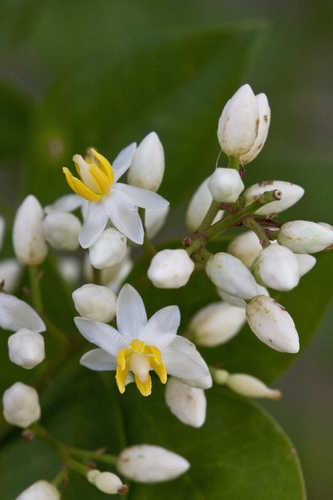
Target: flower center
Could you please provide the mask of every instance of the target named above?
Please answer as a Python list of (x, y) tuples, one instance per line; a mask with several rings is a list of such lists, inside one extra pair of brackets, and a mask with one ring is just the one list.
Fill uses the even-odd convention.
[(151, 377), (149, 373), (153, 369), (159, 377), (161, 382), (165, 384), (167, 380), (167, 374), (165, 366), (163, 362), (160, 350), (154, 346), (147, 345), (141, 340), (135, 339), (130, 343), (129, 347), (122, 350), (118, 353), (117, 358), (116, 381), (120, 392), (124, 394), (126, 378), (130, 370), (134, 374), (137, 387), (142, 395), (147, 396), (151, 394), (152, 384)]
[(80, 155), (74, 155), (73, 159), (77, 172), (81, 179), (73, 176), (69, 169), (65, 167), (63, 169), (67, 182), (71, 189), (80, 196), (90, 201), (99, 201), (103, 195), (108, 194), (114, 181), (114, 173), (111, 165), (105, 157), (92, 148), (90, 148), (85, 158)]

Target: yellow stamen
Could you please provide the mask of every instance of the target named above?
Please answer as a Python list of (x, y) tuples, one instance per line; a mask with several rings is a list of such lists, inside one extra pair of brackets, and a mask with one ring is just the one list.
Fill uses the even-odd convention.
[(111, 184), (114, 182), (114, 173), (110, 163), (109, 162), (104, 156), (97, 152), (94, 148), (90, 148), (88, 151), (88, 156), (89, 158), (93, 158), (98, 161), (97, 162), (99, 167), (104, 173), (108, 178)]
[(98, 201), (101, 199), (101, 195), (95, 193), (83, 183), (83, 182), (72, 175), (68, 168), (64, 167), (63, 170), (64, 173), (68, 184), (74, 192), (81, 196), (89, 201)]
[(129, 370), (129, 362), (126, 362), (123, 370), (118, 364), (116, 371), (116, 382), (119, 390), (122, 395), (125, 391), (126, 386), (125, 384), (126, 380)]
[(138, 339), (135, 339), (131, 342), (130, 346), (133, 351), (133, 352), (140, 353), (144, 352), (145, 344), (144, 342)]
[(121, 370), (124, 370), (126, 365), (126, 358), (130, 353), (131, 355), (131, 350), (128, 348), (126, 348), (122, 350), (117, 354), (117, 363)]
[(95, 165), (92, 165), (89, 170), (90, 173), (98, 187), (101, 193), (105, 195), (106, 194), (110, 191), (111, 185), (110, 181), (100, 168)]
[(165, 384), (167, 381), (167, 371), (165, 367), (164, 363), (157, 363), (155, 360), (151, 359), (150, 362), (150, 364), (152, 368), (158, 376), (161, 382), (161, 383)]
[(152, 382), (151, 377), (149, 374), (145, 382), (141, 382), (139, 378), (136, 375), (135, 377), (135, 381), (138, 389), (143, 396), (148, 396), (151, 394), (152, 388)]

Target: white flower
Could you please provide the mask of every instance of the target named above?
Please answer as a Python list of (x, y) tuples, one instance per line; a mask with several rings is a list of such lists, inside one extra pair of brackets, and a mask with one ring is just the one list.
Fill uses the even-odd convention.
[(333, 244), (333, 227), (325, 224), (301, 220), (297, 220), (288, 222), (282, 225), (278, 237), (279, 243), (287, 247), (296, 253), (316, 253), (321, 251)]
[(110, 472), (102, 472), (96, 469), (88, 471), (87, 476), (88, 481), (92, 484), (98, 489), (104, 493), (109, 494), (124, 494), (128, 490), (127, 486), (123, 484), (119, 477), (115, 474)]
[(12, 362), (26, 369), (31, 369), (40, 363), (45, 359), (45, 348), (44, 337), (39, 333), (23, 328), (8, 338), (9, 357)]
[(259, 255), (262, 249), (258, 236), (252, 231), (248, 231), (235, 237), (231, 242), (228, 247), (228, 252), (239, 259), (250, 269), (255, 260)]
[(209, 180), (208, 186), (210, 190), (215, 201), (220, 202), (231, 203), (236, 202), (239, 196), (244, 189), (244, 185), (238, 171), (234, 169), (230, 168), (216, 168)]
[(37, 265), (44, 261), (48, 251), (48, 248), (45, 239), (43, 229), (43, 210), (39, 202), (35, 196), (29, 195), (24, 200), (18, 209), (16, 213), (13, 230), (13, 243), (16, 256), (19, 261), (25, 265)]
[(148, 238), (152, 239), (158, 233), (165, 223), (169, 212), (169, 206), (163, 207), (165, 208), (154, 210), (145, 210), (145, 226), (147, 233)]
[(113, 228), (108, 228), (99, 236), (97, 240), (89, 249), (89, 258), (92, 266), (98, 269), (103, 269), (120, 263), (125, 258), (127, 250), (127, 240), (125, 236), (117, 230)]
[(23, 428), (27, 428), (35, 421), (39, 420), (41, 413), (37, 391), (32, 387), (24, 384), (20, 382), (16, 382), (3, 393), (3, 412), (5, 420), (9, 423)]
[[(168, 202), (157, 194), (147, 190), (117, 182), (120, 177), (128, 170), (136, 150), (136, 144), (134, 143), (122, 150), (115, 160), (112, 167), (106, 159), (94, 149), (90, 149), (85, 159), (78, 155), (74, 155), (73, 160), (82, 180), (75, 178), (68, 169), (64, 168), (66, 179), (69, 185), (82, 199), (84, 221), (79, 238), (82, 248), (89, 248), (97, 239), (107, 226), (109, 220), (118, 230), (135, 243), (142, 244), (144, 239), (144, 230), (138, 211), (138, 207), (149, 209), (160, 209), (167, 206)], [(71, 200), (68, 205), (76, 205)]]
[(297, 353), (299, 350), (299, 337), (292, 318), (283, 306), (270, 297), (259, 295), (250, 301), (246, 308), (246, 313), (248, 322), (251, 329), (259, 339), (270, 347), (280, 352)]
[(116, 313), (116, 294), (109, 288), (104, 286), (92, 284), (85, 284), (73, 292), (72, 296), (74, 303), (76, 309), (80, 315), (94, 321), (109, 322), (113, 319)]
[(299, 269), (299, 265), (296, 256), (292, 251), (276, 242), (273, 242), (261, 252), (254, 264), (253, 272), (258, 281), (259, 282), (273, 289), (281, 291), (290, 291), (298, 285), (300, 276)]
[(298, 262), (299, 270), (300, 277), (304, 276), (307, 273), (314, 267), (316, 263), (316, 259), (314, 256), (307, 254), (295, 254), (295, 256)]
[(258, 209), (255, 213), (258, 215), (267, 216), (271, 216), (279, 213), (291, 207), (301, 199), (304, 193), (304, 189), (300, 186), (290, 183), (290, 182), (274, 180), (275, 181), (264, 181), (253, 185), (246, 189), (244, 193), (245, 200), (247, 205), (251, 204), (257, 197), (268, 191), (279, 190), (282, 194), (280, 199), (266, 204)]
[(18, 261), (14, 258), (9, 258), (1, 261), (0, 264), (0, 283), (4, 291), (8, 293), (13, 293), (16, 289), (19, 283), (21, 276), (22, 272), (22, 268)]
[(190, 466), (189, 462), (184, 458), (177, 454), (158, 446), (144, 444), (129, 447), (124, 449), (118, 457), (117, 466), (118, 471), (125, 476), (134, 481), (144, 483), (152, 483), (166, 481), (176, 478), (187, 471)]
[[(186, 214), (186, 225), (190, 231), (194, 232), (198, 229), (202, 222), (213, 200), (212, 194), (208, 186), (210, 178), (211, 177), (207, 177), (201, 184), (194, 194), (190, 201)], [(224, 211), (220, 210), (215, 218), (214, 223), (219, 221), (223, 216)]]
[(271, 112), (269, 105), (268, 100), (265, 94), (261, 93), (255, 96), (258, 104), (259, 122), (256, 138), (250, 150), (246, 153), (240, 156), (240, 161), (242, 165), (244, 165), (249, 163), (255, 159), (260, 152), (264, 145), (267, 138), (268, 133), (270, 124)]
[(26, 328), (34, 332), (43, 332), (46, 328), (44, 323), (36, 312), (25, 302), (12, 295), (0, 293), (0, 327), (5, 330), (16, 331), (22, 328)]
[(128, 183), (134, 186), (156, 192), (160, 186), (163, 178), (165, 167), (164, 148), (156, 132), (151, 132), (140, 143), (136, 150), (130, 167), (128, 171)]
[[(109, 287), (116, 293), (117, 293), (129, 274), (133, 267), (133, 261), (128, 250), (125, 258), (119, 263), (107, 268), (101, 270), (101, 284)], [(87, 254), (86, 256), (83, 267), (84, 275), (86, 281), (93, 281), (93, 269), (91, 265)]]
[(192, 343), (183, 337), (177, 335), (180, 319), (180, 313), (177, 306), (166, 307), (157, 312), (148, 320), (143, 302), (140, 296), (132, 286), (126, 284), (120, 291), (117, 303), (117, 330), (111, 326), (83, 318), (75, 318), (75, 323), (81, 333), (85, 338), (99, 347), (85, 354), (80, 361), (82, 365), (94, 370), (116, 370), (116, 382), (121, 393), (125, 392), (125, 382), (130, 371), (133, 373), (137, 387), (144, 396), (150, 395), (152, 383), (149, 371), (154, 370), (163, 384), (167, 382), (167, 374), (173, 375), (192, 385), (204, 388), (211, 387), (211, 378), (207, 365)]
[(170, 377), (167, 383), (165, 394), (166, 403), (172, 413), (182, 422), (187, 425), (198, 428), (204, 424), (206, 416), (206, 408), (207, 404), (205, 394), (203, 389), (190, 386), (186, 384), (174, 377)]
[(53, 211), (46, 216), (43, 222), (43, 227), (45, 238), (52, 247), (58, 250), (67, 250), (72, 251), (77, 249), (79, 245), (79, 241), (78, 239), (81, 228), (81, 222), (77, 217), (70, 213)]
[(225, 302), (218, 302), (207, 306), (198, 311), (192, 319), (189, 326), (189, 330), (193, 334), (195, 342), (199, 345), (204, 346), (215, 346), (225, 343), (238, 333), (246, 321), (245, 311), (243, 307), (236, 307)]
[(56, 487), (50, 483), (44, 480), (39, 480), (23, 491), (15, 500), (60, 500), (60, 494)]
[(250, 375), (244, 374), (230, 374), (225, 382), (226, 385), (232, 390), (244, 396), (249, 397), (259, 398), (280, 399), (281, 397), (281, 392), (275, 389), (271, 389), (265, 385), (262, 381)]
[(194, 263), (187, 253), (184, 249), (166, 249), (158, 252), (152, 259), (147, 273), (148, 277), (155, 287), (160, 288), (179, 288), (186, 285), (194, 269)]

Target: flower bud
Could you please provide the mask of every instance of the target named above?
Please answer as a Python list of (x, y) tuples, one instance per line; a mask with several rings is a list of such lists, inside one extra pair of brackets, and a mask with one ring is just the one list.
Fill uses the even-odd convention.
[[(186, 214), (186, 225), (190, 231), (195, 232), (199, 227), (203, 221), (206, 214), (213, 200), (213, 197), (208, 185), (210, 178), (209, 176), (208, 178), (204, 180), (194, 194), (190, 201)], [(224, 211), (220, 210), (217, 214), (216, 218), (214, 219), (213, 223), (218, 222), (223, 216)]]
[(45, 348), (44, 337), (39, 333), (23, 328), (8, 338), (9, 357), (12, 362), (26, 369), (31, 369), (40, 363), (45, 359)]
[(57, 488), (50, 483), (44, 480), (39, 480), (23, 491), (15, 500), (60, 500), (60, 494)]
[(225, 370), (213, 368), (212, 371), (212, 375), (215, 383), (222, 385), (224, 385), (226, 382), (229, 376), (229, 372), (228, 372)]
[(79, 246), (79, 235), (81, 228), (81, 222), (76, 216), (70, 213), (53, 211), (46, 216), (43, 222), (44, 235), (49, 244), (54, 248), (58, 250), (66, 250), (71, 251), (76, 250)]
[(71, 256), (62, 256), (57, 259), (58, 268), (62, 276), (70, 285), (74, 285), (79, 281), (81, 273), (81, 264), (79, 259), (75, 257)]
[(225, 383), (231, 390), (246, 397), (260, 398), (281, 399), (281, 393), (279, 390), (271, 389), (265, 385), (262, 381), (250, 375), (244, 374), (230, 374)]
[(22, 271), (21, 266), (15, 258), (8, 258), (0, 262), (0, 283), (2, 286), (2, 290), (8, 293), (13, 293), (17, 288), (21, 277)]
[(1, 215), (0, 218), (0, 250), (2, 249), (4, 236), (5, 230), (5, 220)]
[(299, 220), (283, 223), (278, 236), (279, 243), (287, 247), (296, 253), (316, 253), (321, 251), (333, 244), (333, 228), (314, 222)]
[[(123, 260), (119, 263), (113, 266), (106, 268), (101, 271), (101, 283), (106, 286), (110, 288), (116, 293), (120, 288), (123, 283), (132, 269), (133, 267), (133, 262), (129, 255), (129, 253), (127, 250), (127, 254)], [(93, 269), (90, 263), (88, 256), (85, 257), (83, 269), (84, 276), (87, 281), (93, 281)]]
[(285, 309), (271, 297), (260, 295), (250, 301), (246, 308), (246, 314), (249, 325), (253, 332), (259, 339), (270, 347), (280, 352), (297, 353), (299, 350), (299, 339), (293, 319)]
[(132, 163), (128, 171), (128, 183), (138, 187), (156, 192), (160, 186), (163, 178), (165, 167), (164, 148), (158, 136), (155, 132), (151, 132), (143, 139), (137, 148), (133, 158)]
[(179, 288), (186, 285), (194, 269), (194, 264), (193, 262), (185, 250), (181, 249), (172, 250), (167, 249), (159, 252), (154, 256), (151, 262), (147, 273), (148, 277), (155, 287), (160, 288)]
[(300, 186), (288, 182), (275, 180), (273, 181), (264, 181), (253, 185), (246, 189), (244, 196), (246, 204), (247, 205), (251, 204), (256, 198), (264, 193), (264, 192), (277, 190), (281, 192), (281, 199), (273, 201), (262, 206), (255, 212), (257, 215), (270, 216), (277, 214), (289, 208), (299, 201), (302, 197), (304, 193), (304, 189)]
[(108, 494), (117, 494), (124, 491), (125, 486), (117, 475), (113, 473), (109, 472), (102, 472), (96, 469), (92, 469), (87, 474), (87, 478), (89, 482), (97, 487), (101, 492)]
[(299, 269), (299, 273), (300, 277), (304, 276), (307, 273), (314, 267), (316, 263), (316, 259), (314, 256), (307, 254), (295, 254), (295, 256), (298, 262)]
[(287, 248), (278, 244), (277, 242), (273, 242), (261, 252), (254, 264), (254, 275), (259, 282), (273, 289), (281, 291), (287, 291), (291, 290), (297, 286), (300, 278), (298, 261), (293, 252)]
[(125, 257), (127, 250), (127, 238), (120, 232), (113, 228), (108, 228), (101, 234), (97, 240), (89, 249), (89, 258), (92, 266), (98, 269), (103, 269), (120, 263)]
[(204, 424), (206, 416), (206, 397), (203, 389), (190, 386), (186, 384), (174, 377), (170, 377), (168, 380), (165, 393), (166, 403), (172, 413), (182, 422), (187, 425), (198, 428)]
[(244, 165), (249, 163), (255, 159), (260, 152), (264, 145), (267, 138), (268, 133), (270, 124), (271, 112), (268, 101), (267, 96), (263, 93), (256, 95), (258, 107), (259, 119), (259, 124), (256, 138), (250, 150), (246, 153), (240, 157), (241, 164)]
[[(239, 297), (227, 293), (223, 290), (218, 288), (217, 289), (218, 294), (222, 300), (231, 305), (235, 306), (239, 308), (245, 308), (247, 304), (245, 300)], [(264, 287), (258, 284), (257, 285), (257, 295), (264, 295), (269, 296), (269, 294), (268, 290)]]
[(206, 271), (208, 276), (215, 285), (227, 293), (233, 295), (246, 299), (250, 299), (258, 294), (257, 284), (254, 277), (246, 266), (242, 262), (242, 261), (227, 253), (219, 252), (209, 258), (206, 267)]
[(169, 212), (170, 206), (168, 206), (157, 209), (145, 209), (145, 226), (147, 233), (148, 238), (152, 239), (160, 230), (164, 225)]
[(75, 290), (72, 295), (75, 308), (80, 315), (91, 320), (108, 323), (113, 319), (116, 313), (116, 295), (110, 288), (103, 286), (92, 284), (86, 284)]
[(161, 447), (153, 445), (148, 445), (143, 444), (129, 447), (124, 449), (118, 457), (117, 466), (118, 471), (125, 476), (134, 481), (144, 483), (152, 483), (166, 481), (174, 479), (184, 473), (189, 469), (190, 465), (188, 461), (179, 455), (172, 452)]
[(238, 333), (246, 321), (245, 311), (243, 307), (236, 307), (226, 302), (219, 302), (207, 306), (200, 310), (193, 318), (189, 326), (189, 330), (193, 334), (194, 340), (198, 345), (210, 347), (225, 343)]
[(13, 243), (16, 256), (19, 261), (25, 265), (36, 265), (42, 263), (46, 256), (48, 251), (43, 231), (43, 211), (39, 202), (35, 196), (29, 194), (18, 209), (16, 213), (13, 230)]
[(16, 382), (3, 393), (3, 414), (6, 421), (11, 424), (19, 427), (26, 428), (39, 419), (41, 414), (38, 395), (37, 391), (32, 387), (24, 384), (20, 382)]
[(239, 157), (245, 154), (252, 148), (257, 136), (259, 125), (259, 117), (258, 102), (249, 84), (242, 85), (226, 104), (219, 119), (217, 135), (222, 151), (229, 156)]
[(215, 201), (219, 202), (232, 203), (236, 201), (241, 193), (244, 189), (244, 185), (238, 171), (234, 169), (230, 168), (216, 168), (209, 180), (208, 186), (210, 190)]
[(252, 231), (248, 231), (241, 234), (231, 241), (228, 247), (228, 252), (239, 259), (249, 268), (250, 268), (262, 250), (262, 247), (259, 240), (258, 236)]

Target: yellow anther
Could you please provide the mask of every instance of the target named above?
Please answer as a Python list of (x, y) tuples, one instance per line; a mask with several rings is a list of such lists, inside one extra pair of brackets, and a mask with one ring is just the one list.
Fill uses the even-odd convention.
[(147, 345), (145, 348), (144, 352), (148, 354), (151, 354), (156, 363), (162, 363), (162, 358), (160, 350), (154, 346)]
[(129, 371), (129, 362), (125, 363), (125, 368), (123, 369), (120, 368), (120, 366), (117, 366), (116, 373), (116, 382), (119, 390), (122, 395), (125, 391), (126, 385), (125, 386), (127, 376)]
[(137, 387), (142, 395), (144, 396), (148, 396), (151, 394), (152, 388), (152, 383), (151, 376), (148, 374), (147, 380), (145, 382), (141, 382), (139, 378), (136, 376), (135, 375), (135, 380)]
[(145, 343), (142, 341), (138, 339), (134, 339), (130, 344), (131, 349), (132, 347), (133, 352), (138, 353), (143, 353), (145, 348)]
[(94, 192), (83, 183), (83, 182), (72, 175), (68, 168), (64, 167), (63, 170), (64, 173), (68, 184), (74, 192), (81, 196), (89, 201), (98, 201), (101, 199), (101, 195)]
[(110, 191), (111, 185), (110, 181), (100, 168), (95, 165), (92, 165), (89, 170), (90, 173), (98, 187), (101, 194), (105, 195), (106, 194)]
[(114, 181), (114, 173), (111, 165), (107, 159), (93, 148), (89, 148), (88, 153), (88, 158), (91, 160), (88, 162), (92, 163), (94, 162), (90, 159), (92, 158), (98, 163), (98, 167), (100, 167), (105, 175), (108, 177), (110, 183), (112, 184)]
[(121, 370), (124, 370), (126, 365), (126, 359), (129, 354), (131, 354), (131, 350), (128, 348), (126, 348), (122, 350), (117, 354), (117, 363)]
[(161, 383), (165, 384), (167, 381), (167, 371), (163, 362), (158, 362), (153, 359), (151, 359), (150, 362), (150, 364), (152, 368), (158, 376), (161, 382)]

